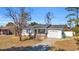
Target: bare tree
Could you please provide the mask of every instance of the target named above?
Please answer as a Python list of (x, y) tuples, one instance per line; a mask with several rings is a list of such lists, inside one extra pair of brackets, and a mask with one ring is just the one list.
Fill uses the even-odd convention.
[[(48, 12), (47, 12), (46, 16), (46, 20), (45, 21), (47, 26), (45, 27), (48, 28), (50, 26), (52, 18), (54, 17), (53, 14), (54, 13)], [(47, 28), (46, 30), (46, 38), (47, 36)]]
[(49, 12), (47, 12), (46, 16), (46, 20), (45, 21), (47, 25), (49, 25), (53, 17), (53, 13)]
[[(27, 8), (22, 7), (20, 8), (6, 8), (6, 9), (8, 12), (8, 16), (10, 16), (12, 18), (15, 25), (15, 35), (18, 34), (21, 42), (22, 38), (22, 31), (27, 25), (27, 23), (30, 19), (31, 21), (31, 16), (25, 9)], [(17, 10), (18, 10), (18, 11), (17, 12)]]
[(18, 23), (17, 20), (18, 22), (17, 15), (16, 11), (14, 11), (14, 8), (6, 8), (7, 13), (7, 17), (13, 18), (12, 19), (15, 25), (15, 35), (18, 35), (18, 32), (17, 29), (18, 31), (17, 27)]

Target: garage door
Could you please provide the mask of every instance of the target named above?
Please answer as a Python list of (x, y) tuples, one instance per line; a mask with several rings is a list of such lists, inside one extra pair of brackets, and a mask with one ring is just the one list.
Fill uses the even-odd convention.
[(48, 35), (47, 33), (48, 38), (62, 38), (62, 30), (48, 30)]

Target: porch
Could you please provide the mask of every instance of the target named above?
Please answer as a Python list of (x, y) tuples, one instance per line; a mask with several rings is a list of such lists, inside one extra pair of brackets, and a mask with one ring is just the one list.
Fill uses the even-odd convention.
[(40, 28), (32, 28), (30, 29), (24, 29), (22, 32), (23, 37), (24, 35), (29, 36), (29, 35), (34, 37), (37, 38), (46, 38), (47, 34), (47, 29), (43, 28), (38, 29)]

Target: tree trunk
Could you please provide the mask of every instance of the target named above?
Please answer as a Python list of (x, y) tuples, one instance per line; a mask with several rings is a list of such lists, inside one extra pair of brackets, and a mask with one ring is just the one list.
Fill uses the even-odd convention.
[(20, 29), (19, 34), (19, 40), (22, 41), (22, 31)]
[(35, 28), (34, 37), (35, 38), (36, 38), (37, 30)]
[(14, 35), (17, 36), (19, 35), (18, 29), (19, 28), (15, 27), (15, 31)]
[(20, 33), (19, 38), (21, 42), (22, 40), (22, 35)]

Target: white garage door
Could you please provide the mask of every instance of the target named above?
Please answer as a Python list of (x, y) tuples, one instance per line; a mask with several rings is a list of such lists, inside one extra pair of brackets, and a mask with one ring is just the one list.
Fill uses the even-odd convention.
[(48, 30), (48, 35), (47, 33), (48, 38), (62, 38), (62, 30)]

